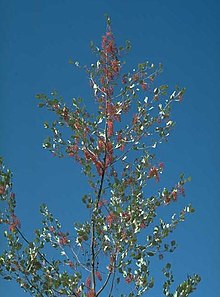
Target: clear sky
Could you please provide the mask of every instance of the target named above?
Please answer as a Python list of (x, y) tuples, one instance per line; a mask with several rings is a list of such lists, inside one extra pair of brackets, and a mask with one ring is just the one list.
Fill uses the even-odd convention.
[[(165, 67), (161, 79), (172, 87), (178, 84), (188, 88), (183, 102), (175, 108), (174, 118), (177, 123), (168, 143), (161, 146), (157, 153), (159, 157), (165, 164), (163, 183), (175, 183), (181, 171), (192, 176), (192, 181), (187, 187), (186, 204), (191, 201), (197, 212), (177, 229), (173, 237), (178, 240), (179, 246), (172, 259), (174, 270), (179, 281), (191, 273), (200, 273), (202, 281), (194, 297), (206, 296), (216, 297), (220, 289), (219, 274), (220, 260), (219, 253), (220, 237), (219, 226), (220, 200), (219, 196), (220, 136), (220, 120), (219, 116), (220, 104), (219, 94), (220, 40), (220, 2), (216, 0), (175, 0), (133, 1), (129, 0), (113, 1), (84, 0), (78, 1), (64, 0), (60, 1), (24, 0), (0, 0), (0, 34), (1, 38), (0, 53), (0, 142), (0, 153), (4, 158), (7, 165), (14, 173), (14, 188), (17, 198), (17, 214), (21, 218), (23, 231), (31, 238), (31, 230), (40, 226), (39, 204), (46, 202), (55, 215), (61, 219), (65, 226), (72, 226), (73, 221), (82, 219), (81, 194), (86, 191), (80, 169), (73, 161), (55, 158), (42, 148), (41, 143), (47, 135), (42, 123), (50, 117), (46, 111), (38, 109), (34, 94), (44, 92), (48, 94), (55, 89), (68, 101), (73, 97), (82, 96), (87, 104), (92, 107), (93, 103), (86, 76), (68, 64), (69, 57), (80, 61), (84, 64), (94, 62), (96, 57), (89, 52), (89, 43), (91, 39), (98, 44), (105, 29), (104, 13), (108, 13), (112, 19), (113, 30), (118, 44), (129, 39), (132, 43), (132, 50), (127, 60), (131, 68), (139, 62), (148, 60), (155, 63), (162, 62)], [(0, 295), (6, 297), (14, 296), (18, 297), (29, 296), (20, 290), (16, 284), (0, 281)]]

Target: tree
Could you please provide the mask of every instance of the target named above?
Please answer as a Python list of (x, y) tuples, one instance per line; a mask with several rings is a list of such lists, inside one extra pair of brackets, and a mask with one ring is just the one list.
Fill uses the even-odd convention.
[[(40, 211), (43, 216), (42, 227), (34, 231), (35, 239), (30, 242), (23, 233), (15, 211), (16, 203), (12, 185), (12, 174), (0, 159), (0, 191), (1, 201), (6, 205), (1, 213), (0, 221), (5, 227), (4, 235), (9, 246), (0, 257), (0, 274), (7, 280), (15, 280), (26, 291), (35, 296), (74, 296), (78, 297), (119, 296), (148, 296), (147, 292), (154, 286), (154, 279), (150, 274), (150, 267), (153, 257), (157, 257), (162, 261), (166, 252), (173, 252), (176, 248), (176, 241), (167, 239), (179, 223), (185, 220), (185, 216), (195, 210), (189, 205), (180, 211), (179, 216), (173, 214), (169, 222), (157, 217), (158, 210), (177, 202), (178, 198), (184, 195), (184, 185), (189, 179), (182, 174), (178, 182), (173, 187), (160, 190), (154, 195), (146, 196), (144, 189), (159, 181), (164, 168), (163, 163), (156, 160), (154, 149), (167, 139), (174, 124), (170, 114), (173, 104), (182, 100), (185, 90), (178, 88), (169, 94), (167, 85), (154, 86), (154, 82), (162, 71), (162, 65), (156, 66), (147, 62), (141, 63), (130, 73), (123, 73), (124, 64), (120, 58), (130, 50), (131, 46), (127, 40), (125, 47), (117, 47), (112, 31), (109, 17), (107, 17), (107, 29), (100, 48), (91, 43), (91, 49), (99, 57), (95, 65), (81, 67), (77, 61), (73, 64), (86, 71), (97, 108), (96, 114), (89, 113), (81, 98), (73, 99), (72, 107), (68, 107), (55, 91), (49, 96), (38, 93), (39, 107), (43, 107), (56, 114), (56, 120), (51, 123), (43, 123), (52, 135), (44, 141), (43, 147), (56, 156), (73, 158), (79, 164), (87, 178), (91, 191), (81, 198), (88, 212), (88, 221), (75, 224), (75, 234), (64, 232), (59, 221), (55, 218), (46, 205), (41, 206)], [(163, 271), (165, 278), (162, 290), (164, 295), (171, 297), (189, 296), (195, 289), (200, 280), (198, 275), (188, 276), (186, 280), (172, 291), (171, 286), (174, 281), (170, 263), (165, 263)]]

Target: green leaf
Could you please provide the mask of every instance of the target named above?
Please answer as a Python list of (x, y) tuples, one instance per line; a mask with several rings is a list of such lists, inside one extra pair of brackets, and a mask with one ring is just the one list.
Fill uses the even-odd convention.
[(155, 255), (155, 253), (153, 252), (147, 252), (147, 255), (151, 257)]
[(171, 264), (169, 263), (167, 263), (165, 267), (165, 268), (169, 270), (171, 268)]
[(49, 128), (49, 126), (48, 122), (44, 122), (44, 128), (47, 128), (45, 129)]

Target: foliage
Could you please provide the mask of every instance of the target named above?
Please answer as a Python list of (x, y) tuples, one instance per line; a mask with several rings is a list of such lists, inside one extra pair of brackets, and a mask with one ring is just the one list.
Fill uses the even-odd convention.
[[(154, 82), (162, 71), (162, 65), (156, 66), (147, 62), (141, 63), (129, 73), (123, 73), (124, 62), (121, 61), (122, 56), (128, 52), (131, 46), (128, 41), (124, 47), (117, 47), (111, 28), (110, 20), (107, 16), (107, 29), (100, 48), (91, 43), (91, 48), (98, 58), (97, 62), (89, 67), (72, 62), (78, 67), (86, 71), (91, 89), (98, 111), (92, 115), (84, 105), (81, 98), (74, 98), (70, 107), (65, 104), (62, 98), (55, 91), (49, 96), (38, 93), (39, 107), (43, 107), (56, 114), (56, 120), (51, 123), (44, 123), (45, 128), (51, 132), (42, 146), (60, 158), (67, 156), (77, 161), (88, 179), (91, 192), (83, 196), (82, 200), (89, 213), (89, 221), (75, 224), (75, 234), (65, 233), (62, 229), (60, 222), (55, 218), (46, 205), (42, 205), (40, 209), (43, 219), (41, 228), (35, 231), (35, 239), (29, 242), (21, 230), (20, 222), (15, 213), (15, 195), (12, 190), (12, 173), (6, 169), (1, 159), (1, 169), (0, 193), (2, 202), (7, 205), (1, 213), (1, 223), (7, 225), (4, 234), (9, 247), (0, 257), (0, 273), (7, 280), (15, 279), (24, 290), (35, 296), (74, 296), (78, 297), (119, 296), (118, 290), (124, 290), (120, 297), (142, 296), (154, 286), (154, 280), (149, 271), (153, 256), (163, 260), (165, 253), (176, 250), (176, 241), (169, 242), (168, 237), (185, 218), (187, 214), (194, 211), (191, 205), (185, 207), (178, 215), (173, 214), (169, 222), (157, 217), (159, 208), (168, 207), (184, 194), (184, 186), (188, 179), (181, 175), (179, 181), (170, 188), (165, 188), (148, 197), (144, 190), (155, 182), (159, 182), (164, 167), (163, 163), (157, 161), (153, 152), (158, 145), (167, 139), (174, 124), (171, 118), (171, 110), (173, 103), (181, 101), (185, 90), (177, 87), (174, 92), (168, 93), (168, 85), (154, 86)], [(195, 289), (201, 278), (197, 275), (190, 276), (171, 293), (170, 288), (174, 281), (170, 263), (164, 265), (163, 273), (166, 278), (163, 287), (163, 295), (171, 297), (189, 296)], [(49, 259), (55, 252), (46, 253), (51, 248), (57, 252), (57, 260)]]

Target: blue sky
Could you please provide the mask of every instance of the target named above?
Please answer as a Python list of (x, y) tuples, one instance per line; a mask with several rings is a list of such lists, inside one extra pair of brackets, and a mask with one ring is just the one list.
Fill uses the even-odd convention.
[[(220, 3), (216, 0), (190, 0), (118, 1), (72, 1), (68, 0), (58, 1), (33, 1), (0, 0), (0, 33), (1, 37), (0, 56), (1, 69), (0, 74), (0, 143), (0, 153), (4, 158), (7, 165), (14, 172), (14, 185), (17, 198), (17, 213), (21, 219), (23, 231), (31, 237), (31, 231), (40, 225), (39, 204), (46, 202), (55, 215), (63, 220), (64, 226), (71, 226), (72, 222), (81, 219), (82, 208), (80, 195), (86, 191), (84, 180), (79, 168), (70, 160), (61, 160), (53, 157), (43, 149), (41, 143), (47, 135), (42, 123), (50, 117), (47, 112), (38, 109), (34, 94), (44, 92), (48, 94), (55, 89), (68, 101), (73, 97), (81, 96), (92, 109), (93, 103), (86, 76), (68, 64), (69, 58), (80, 61), (84, 64), (94, 62), (95, 58), (89, 51), (90, 39), (98, 44), (105, 29), (104, 13), (108, 12), (112, 19), (113, 29), (118, 44), (129, 39), (132, 43), (132, 50), (126, 61), (132, 68), (139, 62), (147, 60), (157, 63), (162, 62), (165, 70), (160, 79), (172, 87), (178, 84), (187, 88), (187, 92), (183, 102), (175, 108), (174, 118), (177, 123), (168, 143), (161, 146), (157, 153), (160, 159), (164, 161), (165, 167), (163, 182), (175, 182), (182, 171), (192, 176), (192, 182), (187, 185), (186, 204), (191, 201), (197, 212), (180, 226), (174, 236), (180, 244), (172, 259), (173, 267), (178, 279), (182, 279), (189, 273), (199, 273), (202, 277), (202, 281), (197, 291), (192, 296), (206, 296), (215, 297), (220, 290), (219, 277), (220, 258), (219, 253), (219, 214), (220, 210), (219, 185), (220, 120), (219, 116), (220, 102), (218, 93), (220, 57), (218, 53), (220, 48), (219, 21)], [(13, 283), (0, 281), (0, 295), (5, 297), (14, 296), (22, 297), (28, 295), (24, 293)]]

